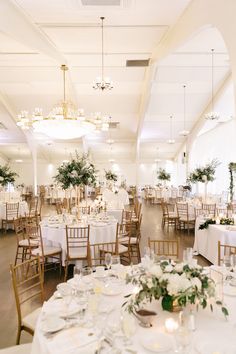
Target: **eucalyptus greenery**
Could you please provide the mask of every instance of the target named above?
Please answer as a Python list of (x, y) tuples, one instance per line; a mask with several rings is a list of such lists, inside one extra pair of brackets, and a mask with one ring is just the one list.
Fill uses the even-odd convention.
[(118, 178), (118, 176), (110, 170), (106, 171), (105, 172), (105, 177), (107, 181), (112, 181), (117, 182)]
[[(210, 218), (208, 219), (203, 223), (199, 225), (199, 230), (207, 229), (209, 225), (216, 224), (216, 220), (214, 218)], [(220, 225), (234, 225), (234, 219), (232, 218), (220, 218)]]
[(192, 183), (202, 182), (203, 183), (207, 182), (214, 181), (215, 177), (215, 174), (217, 166), (219, 166), (220, 162), (219, 163), (218, 159), (214, 159), (208, 163), (204, 166), (197, 167), (194, 171), (191, 172), (188, 178), (188, 181)]
[(168, 173), (165, 169), (161, 168), (159, 168), (159, 170), (157, 172), (157, 177), (159, 180), (166, 181), (170, 181), (171, 177), (170, 173)]
[(229, 188), (230, 194), (230, 199), (231, 203), (232, 203), (234, 195), (234, 174), (236, 171), (236, 163), (234, 162), (232, 162), (228, 165), (230, 177), (230, 184)]
[(79, 155), (76, 150), (76, 157), (69, 162), (65, 163), (58, 167), (57, 171), (57, 175), (53, 177), (57, 183), (61, 185), (64, 190), (70, 188), (68, 187), (74, 186), (72, 187), (83, 185), (94, 185), (96, 181), (96, 170), (94, 165), (90, 162), (87, 154)]
[(6, 164), (7, 165), (0, 166), (0, 185), (5, 186), (9, 183), (14, 183), (16, 178), (17, 176), (18, 178), (18, 174), (12, 171), (11, 172), (10, 166)]
[[(139, 289), (137, 293), (126, 295), (127, 301), (123, 304), (128, 312), (133, 313), (139, 309), (144, 307), (146, 303), (149, 303), (153, 300), (161, 300), (163, 310), (172, 312), (176, 303), (179, 307), (184, 307), (188, 304), (196, 304), (204, 309), (207, 307), (208, 300), (215, 297), (215, 282), (211, 278), (207, 276), (202, 267), (198, 266), (192, 266), (188, 264), (181, 263), (173, 264), (165, 261), (158, 264), (154, 264), (151, 266), (144, 272), (128, 275), (127, 274), (126, 282), (135, 285)], [(221, 306), (222, 311), (225, 316), (228, 316), (228, 310), (223, 306), (221, 301), (216, 301), (216, 304)], [(212, 301), (209, 301), (211, 310), (213, 311)]]

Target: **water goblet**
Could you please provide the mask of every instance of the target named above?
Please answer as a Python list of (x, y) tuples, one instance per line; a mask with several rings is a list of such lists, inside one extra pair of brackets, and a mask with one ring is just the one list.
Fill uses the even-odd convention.
[(124, 335), (124, 344), (126, 345), (130, 345), (132, 344), (131, 337), (135, 334), (136, 330), (136, 322), (135, 318), (131, 315), (127, 313), (123, 313), (121, 317), (121, 328)]
[(80, 285), (79, 284), (81, 280), (82, 274), (81, 275), (81, 270), (82, 270), (80, 266), (76, 265), (75, 264), (73, 271), (74, 278), (76, 285)]
[(230, 262), (231, 270), (234, 272), (236, 272), (236, 254), (231, 254), (230, 257)]
[(106, 252), (104, 261), (107, 269), (110, 269), (112, 262), (112, 257), (111, 253), (107, 253)]

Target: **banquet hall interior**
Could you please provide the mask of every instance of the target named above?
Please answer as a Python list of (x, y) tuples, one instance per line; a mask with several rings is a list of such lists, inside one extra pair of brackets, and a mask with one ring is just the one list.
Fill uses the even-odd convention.
[(174, 354), (236, 354), (236, 120), (235, 116), (236, 86), (236, 0), (0, 0), (0, 300), (0, 354)]

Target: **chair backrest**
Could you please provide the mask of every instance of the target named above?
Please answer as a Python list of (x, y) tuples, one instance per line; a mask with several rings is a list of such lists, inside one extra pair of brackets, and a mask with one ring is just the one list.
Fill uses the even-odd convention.
[(150, 249), (154, 251), (154, 254), (158, 256), (166, 256), (172, 258), (179, 258), (179, 238), (174, 240), (156, 240), (148, 238), (148, 244)]
[(18, 245), (20, 241), (26, 238), (25, 235), (24, 230), (24, 226), (21, 218), (19, 218), (14, 220), (14, 230), (16, 235), (17, 243)]
[(216, 211), (217, 216), (224, 215), (226, 217), (228, 217), (228, 209), (226, 208), (217, 208)]
[(66, 235), (67, 251), (67, 255), (70, 259), (70, 254), (76, 249), (80, 248), (81, 251), (86, 249), (86, 254), (90, 253), (89, 252), (89, 243), (90, 227), (89, 225), (86, 227), (70, 227), (66, 226)]
[(62, 214), (62, 205), (61, 201), (56, 201), (56, 205), (55, 203), (57, 214)]
[(39, 199), (36, 195), (35, 197), (32, 197), (29, 204), (29, 215), (37, 215), (38, 209), (38, 205)]
[(224, 255), (225, 256), (236, 255), (236, 246), (221, 244), (220, 240), (219, 242), (218, 240), (218, 264), (219, 266), (222, 265)]
[(116, 237), (116, 241), (112, 242), (104, 243), (98, 243), (90, 245), (90, 265), (94, 267), (99, 266), (105, 266), (105, 256), (108, 252), (109, 253), (113, 255), (118, 255), (118, 240)]
[(19, 202), (17, 203), (6, 203), (6, 220), (11, 220), (16, 219), (18, 218), (19, 210)]
[(81, 214), (88, 215), (90, 214), (90, 206), (80, 206), (79, 209)]
[(180, 202), (176, 203), (176, 205), (177, 213), (178, 217), (186, 217), (184, 216), (188, 217), (188, 203), (178, 203)]
[(122, 224), (125, 223), (131, 223), (132, 217), (132, 211), (123, 210), (122, 213)]
[[(14, 266), (11, 263), (10, 270), (15, 298), (16, 304), (19, 323), (21, 323), (22, 317), (22, 305), (26, 303), (36, 301), (36, 298), (39, 298), (41, 303), (44, 301), (43, 276), (39, 257), (31, 259)], [(29, 305), (26, 307), (29, 308)]]
[(209, 215), (215, 216), (216, 214), (216, 204), (208, 204), (202, 203), (202, 209), (208, 212)]
[(40, 232), (40, 228), (38, 224), (33, 224), (34, 223), (30, 224), (26, 224), (25, 227), (25, 232), (27, 236), (27, 238), (32, 239), (39, 239), (40, 243), (40, 248), (44, 248), (43, 247), (40, 237), (41, 239), (40, 234), (41, 234)]
[(195, 218), (197, 218), (199, 216), (204, 215), (204, 210), (201, 208), (194, 208)]

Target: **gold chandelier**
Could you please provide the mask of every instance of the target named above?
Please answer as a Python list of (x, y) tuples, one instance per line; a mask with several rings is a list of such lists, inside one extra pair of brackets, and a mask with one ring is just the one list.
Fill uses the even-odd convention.
[(71, 139), (78, 138), (90, 133), (96, 129), (96, 123), (91, 119), (86, 119), (84, 115), (84, 109), (77, 109), (73, 103), (66, 98), (66, 72), (68, 71), (68, 67), (65, 65), (61, 65), (61, 69), (63, 74), (63, 100), (51, 110), (47, 116), (43, 116), (43, 110), (40, 108), (36, 108), (31, 116), (29, 115), (27, 111), (21, 111), (17, 118), (17, 124), (21, 129), (26, 130), (33, 128), (33, 131), (37, 133), (42, 133), (52, 138), (59, 139)]

